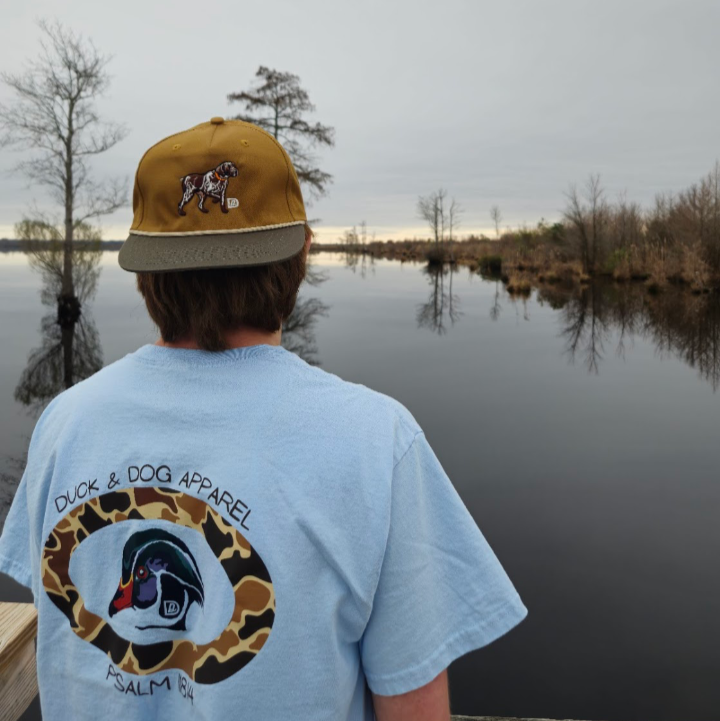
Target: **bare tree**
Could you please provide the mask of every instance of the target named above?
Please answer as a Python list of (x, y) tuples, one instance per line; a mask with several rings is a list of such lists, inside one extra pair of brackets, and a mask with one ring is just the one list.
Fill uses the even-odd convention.
[(675, 241), (680, 243), (684, 248), (684, 252), (696, 257), (692, 265), (707, 263), (716, 273), (720, 265), (720, 162), (716, 162), (714, 169), (698, 183), (694, 184), (684, 191), (678, 194), (673, 205), (670, 223)]
[(33, 182), (48, 185), (54, 199), (64, 207), (64, 261), (62, 295), (72, 296), (72, 243), (76, 226), (89, 219), (112, 213), (126, 203), (125, 183), (117, 180), (102, 182), (92, 179), (88, 163), (89, 159), (110, 149), (125, 137), (127, 131), (123, 125), (101, 120), (95, 108), (95, 100), (104, 93), (110, 83), (106, 68), (110, 58), (100, 54), (93, 44), (60, 24), (40, 21), (39, 26), (43, 34), (40, 51), (20, 74), (1, 73), (2, 80), (15, 92), (14, 104), (0, 107), (0, 145), (35, 151), (33, 157), (18, 164), (18, 169)]
[(640, 246), (643, 238), (644, 224), (643, 211), (639, 203), (628, 201), (626, 191), (622, 191), (619, 195), (610, 218), (610, 236), (615, 246), (621, 248)]
[(319, 145), (334, 146), (334, 128), (318, 123), (311, 123), (304, 118), (305, 114), (315, 112), (315, 107), (310, 101), (308, 93), (300, 85), (300, 78), (296, 75), (260, 66), (255, 74), (259, 84), (247, 91), (230, 93), (227, 97), (229, 102), (242, 102), (246, 111), (233, 117), (260, 126), (281, 141), (291, 158), (300, 181), (309, 188), (311, 194), (318, 197), (326, 194), (328, 184), (332, 182), (332, 175), (319, 169), (311, 149)]
[(456, 230), (460, 225), (460, 219), (465, 209), (453, 198), (452, 198), (448, 213), (448, 225), (449, 235), (448, 237), (449, 241), (453, 241), (453, 230)]
[(574, 184), (566, 194), (568, 201), (564, 216), (567, 221), (575, 231), (580, 248), (580, 253), (584, 271), (590, 274), (594, 271), (603, 249), (608, 223), (608, 207), (601, 184), (599, 174), (590, 175), (586, 183), (583, 196), (579, 193), (577, 188)]
[(441, 189), (426, 196), (420, 196), (417, 205), (417, 210), (419, 217), (428, 223), (436, 244), (439, 244), (444, 238), (446, 218), (444, 204), (447, 194), (447, 190)]
[(496, 236), (499, 240), (500, 234), (500, 226), (502, 222), (503, 218), (500, 207), (497, 205), (493, 205), (490, 210), (490, 216), (494, 224), (496, 232)]
[(367, 224), (365, 220), (362, 220), (360, 224), (360, 231), (359, 235), (360, 239), (360, 243), (363, 248), (367, 245)]
[(346, 229), (343, 233), (343, 235), (340, 239), (341, 242), (350, 249), (359, 246), (360, 238), (355, 225), (350, 230)]

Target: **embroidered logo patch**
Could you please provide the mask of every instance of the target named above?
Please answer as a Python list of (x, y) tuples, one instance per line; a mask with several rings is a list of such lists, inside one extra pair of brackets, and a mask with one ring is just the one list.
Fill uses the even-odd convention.
[(229, 209), (233, 209), (239, 207), (239, 200), (236, 198), (227, 198), (227, 206)]
[(237, 177), (239, 171), (233, 162), (225, 161), (216, 167), (202, 173), (191, 173), (181, 178), (182, 192), (182, 198), (178, 205), (178, 212), (180, 216), (185, 216), (184, 206), (188, 204), (196, 194), (198, 198), (198, 209), (204, 213), (210, 212), (204, 205), (205, 199), (209, 197), (216, 203), (220, 203), (222, 212), (228, 213), (228, 204), (226, 194), (228, 183), (231, 178)]

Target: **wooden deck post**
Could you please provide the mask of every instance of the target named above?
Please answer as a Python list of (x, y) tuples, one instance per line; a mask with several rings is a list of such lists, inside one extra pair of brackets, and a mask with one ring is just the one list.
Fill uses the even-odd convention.
[(27, 603), (0, 603), (0, 715), (3, 721), (17, 721), (38, 693), (34, 639), (37, 633), (37, 614), (34, 605)]

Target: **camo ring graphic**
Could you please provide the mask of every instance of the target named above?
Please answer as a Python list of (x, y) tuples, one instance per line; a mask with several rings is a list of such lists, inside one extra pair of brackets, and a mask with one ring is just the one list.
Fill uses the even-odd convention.
[[(67, 618), (74, 633), (106, 653), (121, 671), (142, 675), (179, 668), (197, 683), (210, 684), (227, 679), (254, 659), (267, 641), (275, 618), (275, 598), (273, 585), (265, 564), (243, 535), (202, 500), (178, 491), (149, 487), (113, 491), (94, 498), (74, 508), (59, 521), (47, 539), (42, 556), (42, 581), (49, 598)], [(70, 558), (82, 542), (93, 533), (109, 525), (134, 520), (165, 520), (200, 532), (225, 571), (232, 587), (235, 603), (232, 617), (223, 631), (210, 643), (197, 644), (186, 638), (143, 645), (129, 641), (118, 634), (107, 621), (88, 611), (69, 575)], [(194, 604), (203, 605), (206, 591), (199, 568), (189, 548), (175, 535), (158, 527), (133, 533), (123, 548), (121, 576), (117, 591), (110, 601), (108, 611), (110, 617), (130, 606), (146, 614), (147, 625), (138, 628), (163, 628), (180, 631), (186, 630), (190, 611)]]

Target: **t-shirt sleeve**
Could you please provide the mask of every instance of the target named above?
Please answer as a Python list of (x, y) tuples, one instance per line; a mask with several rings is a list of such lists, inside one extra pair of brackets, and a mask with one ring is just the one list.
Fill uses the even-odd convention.
[(370, 615), (361, 642), (361, 656), (366, 679), (372, 692), (381, 695), (394, 695), (408, 692), (427, 684), (459, 657), (492, 642), (519, 623), (528, 613), (502, 567), (448, 478), (423, 433), (419, 432), (404, 455), (397, 463), (393, 473), (389, 532)]
[(26, 473), (22, 478), (16, 492), (4, 523), (0, 537), (0, 571), (10, 576), (23, 586), (32, 587), (31, 540), (31, 526), (28, 511)]

